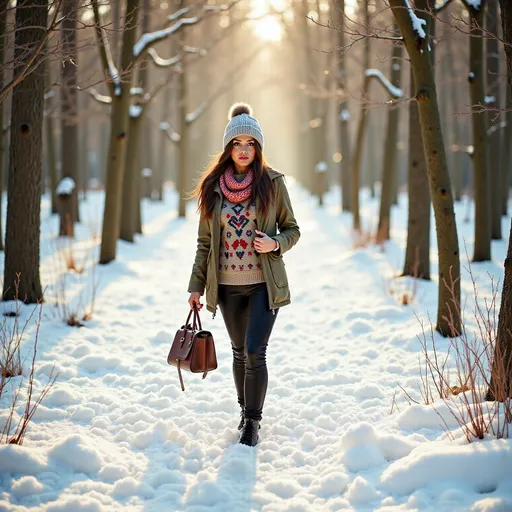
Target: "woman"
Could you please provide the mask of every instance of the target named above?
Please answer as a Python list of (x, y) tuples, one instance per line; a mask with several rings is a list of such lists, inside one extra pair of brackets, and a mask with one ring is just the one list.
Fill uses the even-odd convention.
[(241, 407), (240, 443), (254, 447), (258, 441), (258, 433), (267, 386), (266, 348), (279, 308), (290, 303), (290, 293), (282, 255), (298, 241), (300, 234), (293, 212), (283, 175), (269, 168), (263, 157), (264, 138), (260, 125), (252, 115), (252, 108), (243, 102), (231, 106), (223, 140), (224, 150), (210, 168), (205, 171), (194, 193), (198, 200), (200, 215), (196, 256), (188, 289), (190, 307), (202, 308), (201, 297), (206, 289), (206, 307), (214, 316), (219, 305), (232, 344), (233, 356), (233, 374), (239, 403)]

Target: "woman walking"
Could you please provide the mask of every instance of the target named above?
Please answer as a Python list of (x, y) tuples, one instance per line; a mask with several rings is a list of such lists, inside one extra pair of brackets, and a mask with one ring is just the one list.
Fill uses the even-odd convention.
[(190, 307), (202, 308), (201, 297), (206, 292), (206, 309), (215, 315), (219, 305), (231, 341), (233, 353), (233, 376), (241, 410), (240, 431), (240, 443), (254, 447), (258, 441), (258, 433), (267, 387), (266, 349), (279, 308), (290, 303), (290, 293), (282, 255), (298, 241), (300, 235), (284, 180), (284, 175), (270, 168), (263, 158), (264, 137), (259, 123), (252, 115), (252, 109), (248, 104), (238, 103), (231, 107), (223, 141), (224, 149), (210, 168), (205, 171), (194, 193), (197, 198), (200, 215), (196, 255), (188, 288)]

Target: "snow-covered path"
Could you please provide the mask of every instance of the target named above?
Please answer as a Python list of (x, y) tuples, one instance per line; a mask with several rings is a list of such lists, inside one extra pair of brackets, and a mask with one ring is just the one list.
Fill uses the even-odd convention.
[[(285, 255), (293, 304), (280, 310), (268, 351), (269, 385), (259, 444), (254, 450), (237, 444), (238, 407), (231, 372), (231, 350), (221, 315), (202, 314), (203, 326), (214, 333), (219, 367), (203, 381), (200, 375), (184, 374), (186, 392), (180, 390), (176, 370), (165, 363), (175, 329), (184, 322), (188, 310), (186, 289), (195, 249), (197, 219), (191, 204), (187, 220), (177, 219), (170, 204), (154, 206), (143, 236), (136, 245), (120, 244), (118, 261), (98, 270), (103, 273), (93, 321), (81, 330), (64, 327), (58, 319), (42, 323), (38, 374), (43, 385), (54, 361), (60, 374), (53, 390), (40, 408), (24, 447), (0, 447), (0, 511), (175, 511), (200, 512), (379, 510), (512, 510), (512, 444), (508, 441), (490, 440), (475, 453), (476, 445), (438, 440), (442, 432), (437, 412), (422, 406), (391, 408), (399, 383), (417, 397), (420, 325), (411, 308), (403, 308), (389, 295), (390, 257), (377, 249), (353, 250), (349, 219), (337, 214), (335, 208), (318, 209), (298, 186), (289, 185), (302, 236), (297, 246)], [(435, 283), (425, 283), (419, 296), (435, 297)], [(470, 509), (481, 499), (490, 507)], [(420, 306), (417, 313), (426, 318)]]

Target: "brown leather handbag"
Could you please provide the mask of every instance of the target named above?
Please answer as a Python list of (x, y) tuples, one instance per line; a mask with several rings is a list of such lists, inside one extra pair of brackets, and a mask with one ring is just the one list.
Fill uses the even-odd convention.
[[(182, 390), (185, 391), (181, 370), (183, 369), (195, 373), (203, 373), (203, 380), (208, 372), (217, 368), (217, 361), (213, 336), (211, 332), (202, 329), (199, 313), (195, 305), (189, 314), (184, 325), (177, 332), (168, 355), (167, 362), (171, 365), (177, 367), (180, 382)], [(193, 320), (192, 324), (189, 323), (192, 314)]]

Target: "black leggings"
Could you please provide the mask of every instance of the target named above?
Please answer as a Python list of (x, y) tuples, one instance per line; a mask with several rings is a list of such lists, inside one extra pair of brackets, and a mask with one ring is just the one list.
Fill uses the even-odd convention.
[(219, 285), (218, 291), (219, 305), (232, 344), (233, 356), (233, 374), (238, 397), (238, 401), (244, 412), (246, 418), (261, 420), (263, 407), (268, 383), (268, 376), (266, 362), (266, 351), (269, 338), (279, 309), (274, 310), (275, 314), (269, 309), (268, 292), (265, 282), (251, 285)]

